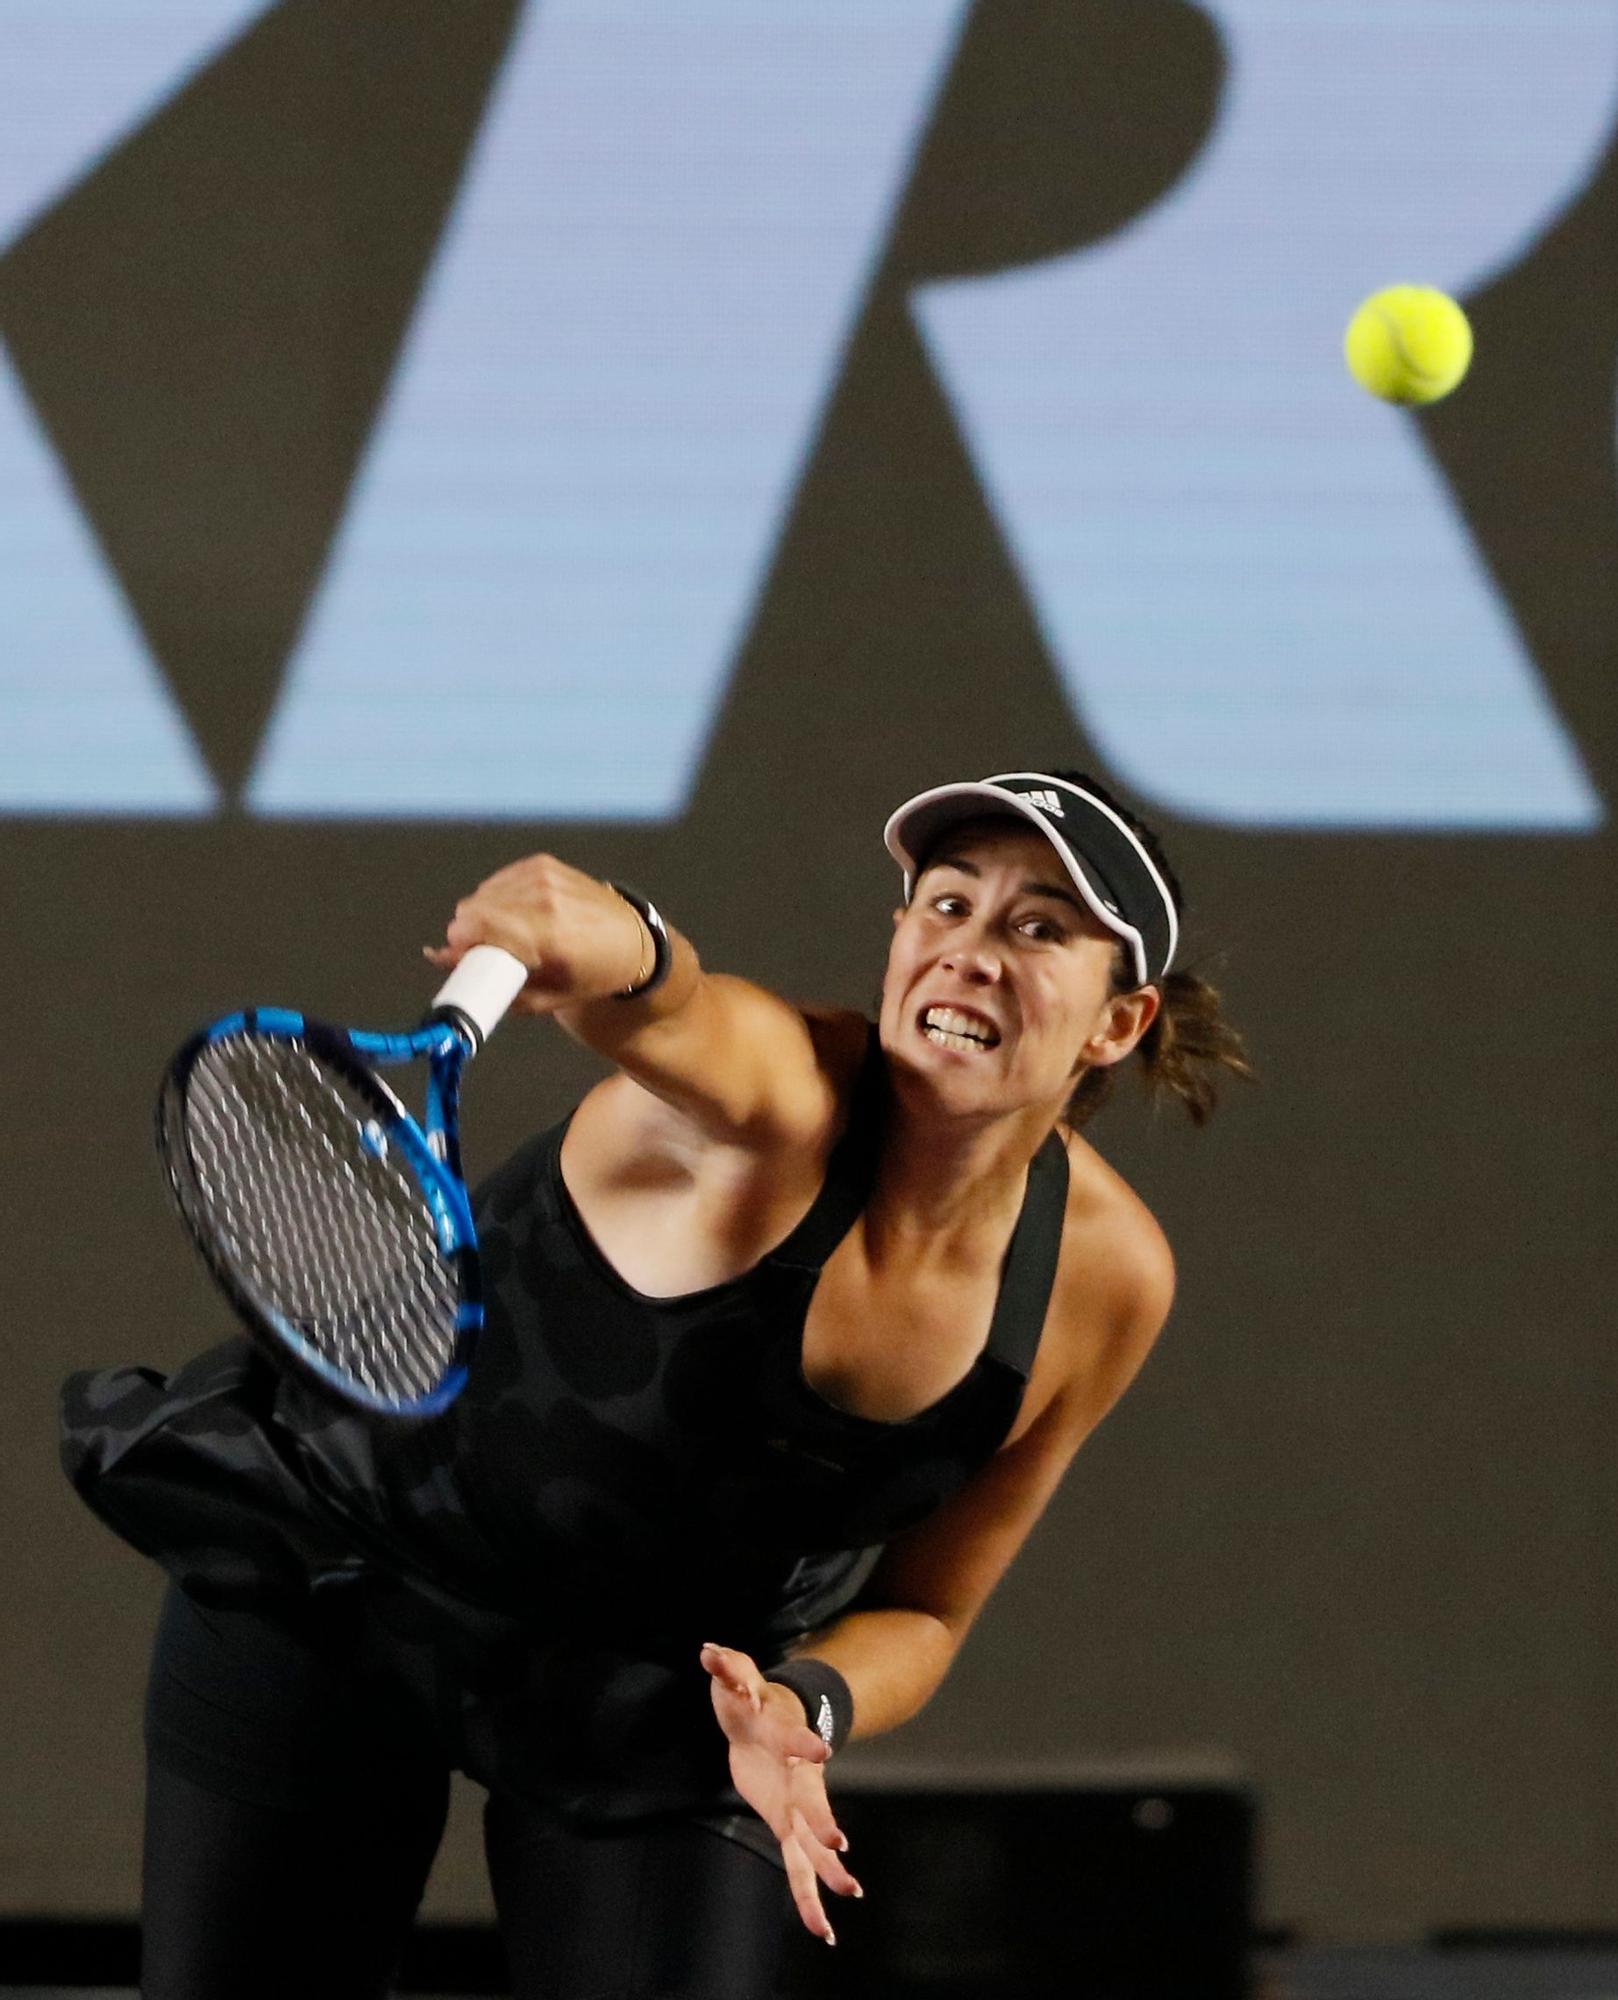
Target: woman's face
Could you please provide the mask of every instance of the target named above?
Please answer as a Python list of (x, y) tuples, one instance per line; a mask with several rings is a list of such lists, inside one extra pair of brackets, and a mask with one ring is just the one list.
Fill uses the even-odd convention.
[(1038, 1107), (1057, 1115), (1068, 1101), (1077, 1071), (1090, 1064), (1117, 1062), (1133, 1048), (1157, 1010), (1155, 988), (1117, 996), (1112, 991), (1117, 938), (1089, 912), (1046, 838), (1010, 819), (968, 823), (933, 851), (908, 907), (897, 913), (882, 997), (880, 1038), (891, 1063), (928, 1083), (947, 1108), (965, 1114), (994, 1115)]

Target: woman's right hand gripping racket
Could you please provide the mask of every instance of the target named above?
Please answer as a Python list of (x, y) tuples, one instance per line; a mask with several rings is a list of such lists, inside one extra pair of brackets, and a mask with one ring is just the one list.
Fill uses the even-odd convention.
[[(461, 1071), (504, 1015), (529, 976), (521, 960), (494, 945), (478, 945), (459, 961), (420, 1027), (397, 1035), (329, 1027), (288, 1010), (261, 1008), (233, 1014), (192, 1036), (171, 1062), (157, 1105), (157, 1142), (179, 1211), (217, 1280), (256, 1339), (277, 1359), (367, 1411), (398, 1417), (430, 1417), (459, 1394), (483, 1316), (475, 1227), (460, 1162), (457, 1115)], [(422, 1059), (428, 1064), (425, 1119), (419, 1124), (375, 1069)]]

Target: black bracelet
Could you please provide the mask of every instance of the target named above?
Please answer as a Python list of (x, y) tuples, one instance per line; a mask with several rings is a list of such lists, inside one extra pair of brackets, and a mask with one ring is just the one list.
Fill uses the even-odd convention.
[(814, 1658), (798, 1657), (784, 1661), (766, 1671), (765, 1679), (789, 1687), (803, 1703), (807, 1724), (818, 1733), (834, 1754), (847, 1740), (853, 1724), (853, 1696), (844, 1676), (831, 1664)]
[(612, 996), (622, 1000), (638, 999), (652, 992), (665, 982), (672, 968), (673, 950), (664, 921), (653, 904), (638, 892), (620, 883), (614, 882), (608, 885), (637, 913), (651, 938), (653, 949), (653, 965), (646, 976)]

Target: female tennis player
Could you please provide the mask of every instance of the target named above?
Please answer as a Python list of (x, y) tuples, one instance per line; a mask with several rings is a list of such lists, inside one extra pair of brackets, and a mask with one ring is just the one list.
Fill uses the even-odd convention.
[(1155, 838), (1088, 777), (1016, 772), (932, 789), (898, 808), (885, 839), (904, 876), (877, 1018), (799, 1008), (744, 980), (704, 970), (693, 945), (643, 903), (549, 855), (504, 867), (460, 904), (432, 961), (447, 969), (476, 943), (500, 944), (531, 970), (518, 1010), (552, 1017), (614, 1066), (561, 1126), (521, 1147), (476, 1198), (490, 1316), (465, 1391), (441, 1418), (404, 1426), (342, 1412), (235, 1340), (165, 1379), (129, 1368), (74, 1378), (67, 1391), (68, 1468), (97, 1512), (172, 1572), (149, 1689), (144, 1943), (146, 1996), (385, 1993), (441, 1833), (451, 1768), (482, 1781), (491, 1879), (517, 1996), (767, 1995), (787, 1912), (831, 1943), (828, 1899), (862, 1894), (826, 1788), (826, 1764), (847, 1739), (891, 1730), (925, 1705), (1079, 1447), (1141, 1367), (1170, 1307), (1173, 1262), (1159, 1225), (1079, 1132), (1127, 1058), (1203, 1122), (1221, 1070), (1247, 1073), (1211, 988), (1173, 967), (1181, 897)]

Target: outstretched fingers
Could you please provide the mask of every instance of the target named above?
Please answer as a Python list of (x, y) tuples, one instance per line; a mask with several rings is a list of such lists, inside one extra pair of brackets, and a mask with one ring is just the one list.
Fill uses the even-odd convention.
[(817, 1879), (836, 1894), (858, 1899), (863, 1897), (863, 1888), (847, 1868), (843, 1856), (847, 1848), (847, 1840), (835, 1826), (828, 1811), (824, 1817), (830, 1825), (830, 1837), (818, 1831), (803, 1808), (795, 1806), (791, 1811), (792, 1834), (796, 1843), (809, 1860)]
[(835, 1850), (817, 1836), (803, 1810), (795, 1808), (790, 1812), (791, 1829), (780, 1844), (794, 1905), (807, 1930), (834, 1946), (835, 1934), (822, 1902), (822, 1888), (858, 1899), (865, 1893)]
[(780, 1842), (789, 1888), (799, 1917), (809, 1932), (835, 1946), (835, 1934), (821, 1902), (819, 1877), (809, 1852), (796, 1836), (790, 1834)]

